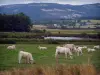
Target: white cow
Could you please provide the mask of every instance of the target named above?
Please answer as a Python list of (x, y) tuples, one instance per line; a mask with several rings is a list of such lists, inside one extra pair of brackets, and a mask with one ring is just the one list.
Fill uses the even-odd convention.
[(25, 59), (26, 63), (30, 63), (33, 64), (34, 62), (33, 58), (31, 53), (23, 51), (19, 51), (18, 58), (19, 63), (21, 63), (21, 60), (24, 59)]
[(94, 49), (88, 48), (88, 50), (87, 48), (88, 52), (94, 52), (96, 50)]
[(77, 56), (82, 55), (84, 53), (82, 51), (83, 47), (74, 47), (74, 49), (77, 54)]
[(16, 46), (15, 45), (11, 45), (13, 46), (8, 46), (7, 49), (13, 49), (11, 50), (16, 49)]
[(100, 47), (99, 45), (95, 46), (94, 47), (94, 48), (99, 49)]
[(69, 54), (71, 59), (72, 59), (72, 54), (69, 48), (57, 46), (56, 48), (55, 57), (57, 58), (59, 54), (65, 54), (66, 59), (68, 54)]
[(83, 48), (87, 48), (87, 46), (83, 46)]
[(48, 47), (43, 47), (39, 46), (38, 48), (41, 50), (46, 50), (47, 48)]
[(73, 51), (74, 53), (75, 45), (74, 44), (67, 44), (63, 45), (63, 46), (70, 49), (72, 53)]

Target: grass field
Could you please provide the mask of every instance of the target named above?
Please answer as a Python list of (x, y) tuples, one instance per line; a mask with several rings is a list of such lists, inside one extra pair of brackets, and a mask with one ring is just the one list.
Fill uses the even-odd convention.
[[(93, 24), (100, 23), (100, 20), (90, 20)], [(87, 20), (82, 20), (82, 22), (87, 22)]]
[[(30, 67), (38, 65), (54, 65), (56, 64), (55, 57), (55, 50), (57, 45), (53, 44), (40, 44), (40, 46), (45, 46), (49, 48), (46, 50), (39, 50), (38, 48), (39, 44), (16, 44), (17, 49), (15, 50), (9, 50), (5, 49), (11, 44), (0, 44), (0, 70), (3, 70), (13, 68), (21, 68)], [(59, 63), (62, 64), (70, 64), (68, 65), (73, 64), (88, 64), (88, 57), (95, 57), (98, 55), (95, 53), (100, 53), (100, 52), (98, 49), (96, 52), (92, 53), (87, 53), (87, 52), (84, 48), (83, 53), (83, 55), (81, 56), (76, 56), (76, 54), (73, 55), (74, 58), (73, 59), (67, 58), (69, 59), (65, 59), (65, 58), (62, 54), (60, 58), (59, 56)], [(21, 48), (23, 48), (25, 51), (30, 52), (31, 52), (36, 63), (37, 64), (30, 65), (32, 64), (18, 64), (18, 53)], [(94, 58), (90, 61), (91, 63), (89, 64), (94, 63), (100, 63), (100, 60), (92, 61), (96, 58)], [(89, 47), (93, 47), (93, 45), (86, 45)]]
[(81, 30), (83, 29), (79, 30), (75, 30), (74, 29), (72, 30), (73, 29), (69, 30), (65, 29), (67, 30), (59, 29), (47, 29), (47, 31), (51, 32), (53, 34), (59, 34), (60, 31), (60, 34), (80, 34), (84, 33), (91, 34), (98, 34), (96, 33), (100, 32), (100, 30), (92, 30), (94, 29), (90, 30), (83, 30), (85, 29)]

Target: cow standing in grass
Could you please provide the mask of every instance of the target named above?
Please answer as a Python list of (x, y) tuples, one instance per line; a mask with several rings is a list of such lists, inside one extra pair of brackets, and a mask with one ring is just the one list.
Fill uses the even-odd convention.
[(94, 49), (88, 48), (87, 51), (90, 52), (94, 52), (96, 50)]
[(88, 46), (84, 46), (82, 47), (86, 49), (87, 47)]
[(68, 55), (69, 55), (72, 60), (72, 53), (69, 48), (57, 46), (56, 48), (55, 57), (58, 58), (58, 55), (61, 54), (65, 54), (66, 59)]
[(100, 47), (99, 45), (95, 46), (94, 47), (94, 48), (99, 49)]
[(24, 59), (25, 59), (25, 62), (28, 63), (33, 64), (34, 62), (33, 58), (31, 53), (23, 51), (19, 51), (18, 58), (19, 63), (21, 63), (21, 60)]
[(37, 47), (41, 50), (47, 50), (47, 47), (38, 46), (40, 47)]
[(83, 47), (74, 47), (77, 54), (77, 56), (82, 55), (84, 53), (82, 51)]

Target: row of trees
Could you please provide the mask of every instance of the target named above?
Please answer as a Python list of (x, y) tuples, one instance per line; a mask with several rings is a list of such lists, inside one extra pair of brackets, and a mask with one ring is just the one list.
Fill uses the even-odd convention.
[(30, 31), (30, 28), (32, 25), (31, 21), (29, 17), (22, 13), (20, 13), (18, 14), (8, 15), (4, 14), (0, 14), (0, 31), (1, 31), (4, 32), (2, 31), (8, 32), (12, 32), (10, 31), (17, 32), (26, 32)]

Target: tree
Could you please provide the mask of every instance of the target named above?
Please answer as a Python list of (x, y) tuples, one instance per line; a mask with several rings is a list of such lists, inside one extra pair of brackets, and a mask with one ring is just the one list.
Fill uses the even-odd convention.
[(43, 32), (46, 33), (46, 29), (43, 29)]
[(80, 34), (82, 35), (81, 36), (85, 38), (85, 37), (89, 38), (88, 34), (84, 32)]
[(79, 19), (78, 18), (77, 23), (80, 23), (82, 21)]
[(87, 20), (87, 22), (92, 22), (89, 20)]
[(0, 14), (0, 25), (1, 23), (0, 27), (0, 31), (11, 31), (22, 32), (26, 32), (30, 31), (30, 28), (32, 25), (30, 18), (23, 13), (19, 13), (19, 14), (8, 15), (4, 14)]
[(100, 32), (99, 33), (98, 31), (97, 36), (100, 40)]

